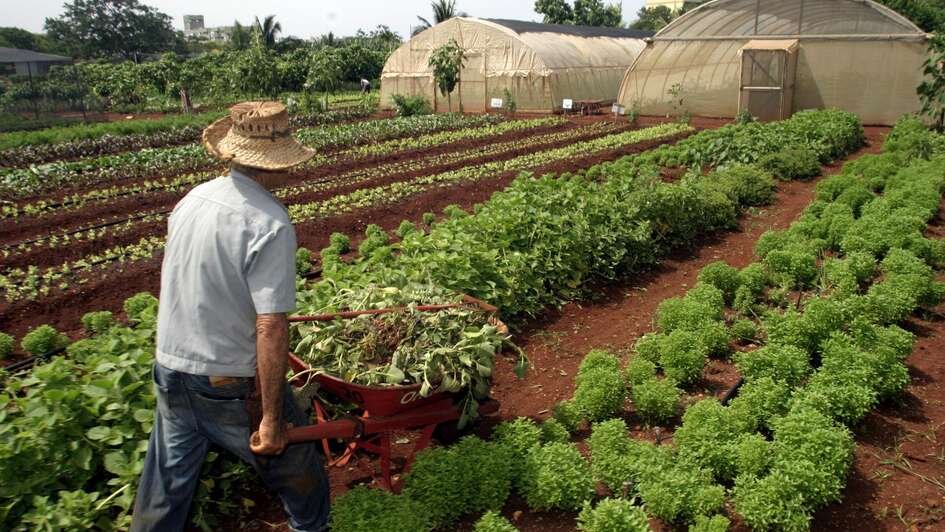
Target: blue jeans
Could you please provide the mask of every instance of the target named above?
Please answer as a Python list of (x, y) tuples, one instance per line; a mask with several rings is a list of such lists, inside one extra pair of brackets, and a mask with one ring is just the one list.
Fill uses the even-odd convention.
[[(135, 502), (131, 528), (132, 532), (155, 531), (179, 531), (185, 529), (192, 500), (209, 445), (213, 443), (238, 456), (254, 467), (268, 488), (280, 496), (292, 530), (318, 532), (327, 531), (329, 510), (329, 482), (315, 443), (297, 444), (288, 447), (280, 456), (259, 457), (250, 451), (249, 442), (252, 430), (245, 400), (253, 385), (252, 379), (241, 379), (234, 383), (222, 386), (211, 386), (208, 377), (178, 372), (155, 363), (154, 380), (157, 403), (155, 420)], [(298, 425), (308, 424), (304, 414), (298, 409), (287, 384), (284, 402), (283, 420)]]

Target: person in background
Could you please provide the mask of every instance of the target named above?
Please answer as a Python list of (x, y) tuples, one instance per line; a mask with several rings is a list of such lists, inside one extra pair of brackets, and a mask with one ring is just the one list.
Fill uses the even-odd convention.
[(360, 81), (361, 91), (362, 93), (366, 93), (370, 92), (371, 88), (371, 84), (369, 80), (363, 78), (362, 77)]
[(185, 529), (191, 503), (208, 449), (212, 443), (252, 464), (268, 488), (280, 496), (292, 530), (311, 532), (327, 531), (329, 507), (329, 482), (314, 442), (287, 446), (286, 427), (308, 422), (294, 401), (286, 381), (288, 358), (288, 313), (296, 308), (295, 266), (296, 236), (285, 207), (266, 190), (287, 179), (280, 171), (309, 160), (315, 154), (292, 138), (286, 108), (279, 102), (243, 102), (231, 108), (230, 115), (210, 125), (203, 133), (203, 143), (211, 154), (231, 164), (229, 174), (197, 186), (178, 203), (170, 216), (162, 273), (157, 329), (157, 352), (153, 376), (157, 403), (155, 419), (135, 501), (131, 531), (179, 531)]

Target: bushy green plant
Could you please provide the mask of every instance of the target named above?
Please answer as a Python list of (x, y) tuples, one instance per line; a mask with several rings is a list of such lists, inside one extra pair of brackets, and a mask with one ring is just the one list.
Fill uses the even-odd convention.
[(804, 180), (812, 178), (820, 174), (820, 162), (817, 155), (812, 149), (802, 146), (789, 146), (761, 158), (758, 163), (760, 167), (782, 180)]
[(0, 332), (0, 360), (4, 360), (8, 358), (12, 355), (15, 345), (15, 338), (9, 334)]
[(435, 213), (431, 212), (425, 212), (422, 216), (422, 220), (423, 224), (427, 226), (431, 226), (435, 223), (436, 219)]
[(735, 293), (741, 284), (741, 279), (739, 270), (722, 261), (718, 261), (709, 264), (702, 269), (699, 274), (699, 281), (713, 286), (722, 291), (726, 301), (729, 305), (734, 299)]
[(400, 94), (395, 94), (391, 96), (391, 100), (394, 105), (396, 115), (402, 117), (423, 115), (432, 113), (432, 109), (431, 105), (427, 99), (420, 95), (407, 96)]
[(627, 378), (628, 382), (631, 387), (656, 377), (657, 367), (653, 362), (641, 356), (637, 356), (632, 357), (626, 368)]
[(587, 502), (578, 516), (578, 530), (586, 532), (648, 532), (650, 528), (646, 512), (639, 506), (628, 500), (607, 498), (599, 502), (596, 507)]
[(732, 448), (735, 469), (738, 475), (761, 477), (766, 473), (771, 463), (773, 451), (771, 443), (758, 433), (742, 434)]
[(638, 358), (654, 363), (659, 362), (662, 345), (666, 335), (659, 333), (649, 333), (639, 338), (634, 345), (634, 350)]
[(496, 427), (493, 433), (493, 440), (508, 451), (512, 457), (510, 465), (513, 478), (513, 485), (521, 489), (521, 480), (524, 470), (524, 460), (531, 448), (540, 446), (542, 442), (542, 430), (531, 419), (520, 417), (510, 421), (504, 421)]
[(638, 484), (639, 494), (649, 512), (655, 516), (668, 522), (690, 521), (699, 515), (715, 513), (721, 509), (725, 499), (725, 490), (723, 486), (713, 483), (711, 473), (685, 462), (678, 462), (663, 465), (660, 469), (650, 469)]
[(524, 495), (529, 507), (537, 510), (558, 509), (575, 511), (593, 496), (594, 484), (590, 467), (576, 447), (565, 443), (552, 443), (539, 447), (532, 447), (525, 460)]
[(309, 273), (313, 269), (312, 258), (312, 254), (310, 250), (304, 247), (299, 247), (296, 252), (295, 261), (297, 274), (302, 275)]
[(721, 308), (689, 296), (665, 299), (658, 307), (656, 321), (661, 331), (667, 333), (677, 330), (695, 330), (707, 322), (716, 321), (721, 318)]
[(562, 401), (555, 405), (552, 411), (553, 418), (563, 425), (567, 430), (572, 432), (578, 428), (582, 421), (582, 414), (572, 401)]
[(667, 377), (681, 384), (685, 384), (694, 382), (702, 377), (703, 370), (710, 350), (702, 341), (698, 333), (680, 329), (666, 336), (661, 347), (659, 363)]
[(747, 382), (742, 385), (737, 396), (730, 402), (729, 407), (742, 432), (752, 432), (767, 427), (771, 420), (786, 413), (791, 391), (789, 385), (781, 381), (776, 381), (770, 377), (765, 376)]
[(509, 521), (496, 511), (488, 511), (474, 524), (473, 532), (517, 532), (517, 529)]
[(770, 250), (765, 256), (762, 262), (777, 282), (792, 288), (804, 288), (809, 286), (816, 277), (818, 272), (816, 255), (798, 246), (791, 246), (786, 248)]
[(153, 324), (156, 320), (158, 305), (158, 299), (146, 292), (140, 292), (125, 300), (123, 304), (123, 309), (129, 321), (134, 324)]
[(687, 532), (727, 532), (730, 525), (730, 520), (723, 515), (717, 514), (711, 517), (703, 515), (697, 516), (696, 517), (693, 523), (689, 528)]
[(97, 528), (96, 522), (101, 513), (98, 500), (99, 492), (86, 492), (82, 490), (68, 491), (62, 490), (57, 493), (57, 498), (46, 496), (37, 496), (33, 502), (34, 507), (27, 513), (21, 517), (21, 524), (24, 529), (41, 530), (89, 530)]
[(399, 238), (403, 239), (407, 235), (418, 230), (415, 224), (407, 220), (403, 220), (395, 231), (395, 233)]
[(639, 384), (631, 388), (631, 397), (637, 414), (646, 422), (652, 424), (657, 424), (667, 421), (676, 415), (680, 397), (682, 392), (671, 379), (658, 379), (654, 378)]
[(584, 419), (592, 422), (608, 418), (617, 412), (621, 410), (626, 396), (626, 384), (620, 366), (619, 359), (612, 355), (603, 351), (596, 350), (590, 352), (585, 358), (580, 366), (575, 380), (577, 385), (572, 402)]
[(557, 442), (566, 443), (570, 441), (571, 437), (570, 433), (562, 423), (553, 418), (550, 418), (541, 423), (541, 440), (544, 444)]
[(389, 235), (379, 226), (375, 224), (369, 224), (365, 231), (365, 238), (359, 246), (358, 251), (361, 256), (369, 259), (374, 255), (376, 251), (389, 245)]
[(755, 340), (758, 336), (758, 328), (754, 321), (746, 319), (741, 319), (736, 321), (731, 325), (730, 330), (732, 338), (744, 342), (749, 342)]
[(57, 349), (65, 347), (69, 342), (69, 338), (48, 324), (44, 324), (33, 329), (24, 336), (21, 342), (21, 346), (23, 350), (35, 356), (43, 355)]
[(770, 173), (756, 166), (737, 164), (717, 171), (713, 176), (718, 182), (730, 199), (737, 204), (744, 207), (759, 206), (770, 204), (774, 198), (776, 187), (775, 182)]
[(81, 319), (83, 326), (88, 334), (101, 334), (105, 332), (115, 324), (113, 316), (110, 311), (96, 311), (84, 314)]
[(753, 351), (738, 353), (735, 357), (735, 363), (741, 375), (749, 382), (765, 377), (769, 377), (776, 381), (784, 382), (790, 386), (794, 386), (810, 373), (811, 369), (809, 356), (806, 351), (798, 347), (789, 345), (770, 344)]
[(735, 463), (731, 447), (743, 430), (736, 417), (729, 408), (723, 407), (715, 398), (701, 400), (686, 409), (681, 426), (675, 432), (673, 438), (677, 446), (680, 457), (713, 472), (715, 478), (722, 480), (732, 479), (735, 475)]
[(385, 531), (398, 532), (419, 532), (432, 530), (433, 527), (422, 504), (403, 495), (395, 495), (385, 490), (373, 489), (358, 485), (336, 499), (331, 508), (330, 525), (332, 531), (341, 532)]
[(587, 441), (591, 457), (591, 468), (594, 479), (604, 483), (614, 494), (620, 494), (631, 478), (632, 466), (629, 462), (632, 442), (625, 423), (622, 419), (617, 418), (593, 424), (591, 434)]
[(419, 453), (411, 470), (404, 478), (403, 494), (423, 505), (433, 524), (440, 527), (453, 523), (463, 515), (502, 508), (510, 492), (513, 477), (512, 462), (515, 456), (505, 446), (481, 440), (473, 436), (468, 436), (449, 448), (433, 448)]

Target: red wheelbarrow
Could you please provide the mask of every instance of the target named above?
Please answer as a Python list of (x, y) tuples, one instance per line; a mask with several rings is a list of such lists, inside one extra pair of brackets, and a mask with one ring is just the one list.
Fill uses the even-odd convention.
[[(361, 449), (380, 456), (382, 476), (376, 480), (386, 489), (396, 491), (399, 486), (391, 479), (391, 439), (394, 432), (419, 431), (420, 435), (408, 456), (402, 473), (409, 471), (416, 454), (428, 446), (438, 426), (447, 432), (455, 427), (462, 415), (457, 393), (440, 392), (424, 397), (420, 395), (421, 385), (367, 386), (351, 383), (323, 373), (311, 377), (318, 385), (320, 391), (357, 407), (354, 415), (330, 421), (325, 421), (325, 408), (317, 398), (313, 399), (317, 424), (289, 429), (288, 436), (290, 444), (321, 440), (330, 465), (346, 465), (357, 450)], [(418, 306), (417, 311), (432, 312), (464, 306), (478, 308), (491, 315), (490, 321), (507, 334), (508, 328), (496, 318), (497, 308), (470, 296), (463, 296), (462, 303), (439, 305)], [(360, 311), (353, 311), (322, 315), (290, 317), (290, 322), (330, 321), (336, 319), (348, 319), (364, 315), (376, 315), (402, 311), (403, 307)], [(479, 403), (478, 415), (490, 415), (498, 411), (499, 403), (491, 399)], [(290, 366), (297, 374), (311, 369), (301, 359), (290, 353)], [(328, 442), (334, 439), (348, 440), (348, 444), (340, 455), (333, 456)], [(308, 380), (299, 375), (290, 382), (296, 386), (303, 386)]]

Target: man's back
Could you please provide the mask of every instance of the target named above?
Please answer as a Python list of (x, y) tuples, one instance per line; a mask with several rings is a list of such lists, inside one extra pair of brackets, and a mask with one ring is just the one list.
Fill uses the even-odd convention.
[(255, 371), (255, 321), (258, 314), (289, 312), (295, 308), (295, 283), (294, 259), (296, 239), (285, 208), (260, 185), (250, 178), (234, 171), (231, 176), (221, 177), (196, 187), (175, 208), (168, 223), (168, 237), (163, 264), (157, 337), (157, 361), (170, 369), (198, 375), (234, 376), (253, 376)]

